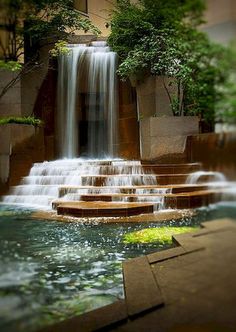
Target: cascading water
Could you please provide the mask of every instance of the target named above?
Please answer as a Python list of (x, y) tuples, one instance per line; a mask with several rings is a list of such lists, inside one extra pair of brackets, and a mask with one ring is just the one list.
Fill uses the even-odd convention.
[[(160, 207), (164, 207), (164, 194), (171, 190), (167, 188), (157, 189), (156, 176), (144, 171), (140, 161), (126, 161), (119, 159), (115, 159), (117, 142), (117, 83), (116, 79), (117, 57), (116, 53), (112, 52), (105, 42), (92, 42), (90, 47), (84, 44), (68, 45), (69, 54), (59, 56), (58, 87), (58, 99), (57, 130), (56, 134), (59, 154), (62, 158), (69, 158), (50, 162), (46, 162), (33, 165), (28, 176), (23, 178), (19, 186), (11, 188), (9, 195), (3, 197), (3, 203), (43, 206), (50, 209), (53, 201), (58, 200), (81, 201), (89, 199), (88, 195), (113, 195), (111, 201), (127, 202), (152, 202)], [(78, 156), (88, 158), (100, 158), (98, 159), (87, 159), (77, 158)]]
[(223, 173), (214, 171), (198, 171), (193, 173), (192, 173), (187, 177), (186, 182), (188, 184), (209, 183), (221, 182), (225, 182), (227, 181), (226, 178)]
[[(105, 42), (92, 42), (90, 47), (83, 44), (73, 45), (69, 45), (70, 52), (66, 55), (60, 55), (59, 60), (58, 97), (57, 134), (59, 153), (62, 158), (74, 158), (83, 155), (94, 158), (97, 157), (114, 157), (116, 154), (117, 134), (117, 84), (116, 79), (117, 57), (116, 53), (112, 52)], [(83, 134), (87, 140), (83, 152), (79, 140), (79, 125), (83, 119)], [(83, 106), (81, 106), (81, 95), (85, 96)]]
[(89, 199), (89, 196), (98, 196), (98, 201), (100, 195), (111, 195), (113, 202), (150, 202), (158, 206), (158, 209), (164, 208), (164, 195), (171, 192), (169, 188), (157, 188), (156, 176), (144, 170), (140, 161), (128, 161), (115, 159), (111, 160), (80, 159), (66, 159), (34, 164), (28, 176), (23, 178), (20, 185), (11, 188), (9, 195), (3, 197), (3, 202), (7, 204), (21, 204), (33, 206), (33, 205), (50, 208), (53, 201), (81, 201)]

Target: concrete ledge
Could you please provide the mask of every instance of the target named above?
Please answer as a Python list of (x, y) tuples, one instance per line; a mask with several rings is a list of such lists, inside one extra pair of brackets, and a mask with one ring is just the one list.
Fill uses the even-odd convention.
[(102, 307), (98, 309), (91, 311), (80, 316), (74, 317), (57, 324), (52, 325), (42, 329), (38, 332), (82, 332), (95, 331), (100, 330), (106, 327), (107, 328), (122, 322), (126, 320), (128, 317), (125, 301), (121, 300), (110, 305)]

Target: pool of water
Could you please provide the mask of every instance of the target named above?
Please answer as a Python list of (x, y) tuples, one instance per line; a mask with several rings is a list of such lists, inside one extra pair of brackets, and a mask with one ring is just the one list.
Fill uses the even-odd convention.
[(44, 325), (82, 313), (113, 302), (123, 297), (123, 285), (121, 264), (123, 260), (142, 255), (165, 248), (160, 243), (150, 244), (123, 244), (123, 236), (128, 232), (149, 227), (162, 227), (162, 225), (189, 225), (198, 224), (202, 221), (218, 218), (229, 217), (236, 218), (236, 205), (232, 203), (215, 205), (210, 208), (198, 210), (197, 215), (191, 218), (185, 217), (178, 221), (171, 221), (159, 224), (154, 223), (146, 224), (100, 224), (94, 221), (84, 224), (73, 222), (68, 223), (31, 219), (32, 210), (0, 205), (0, 330), (6, 332), (33, 331)]

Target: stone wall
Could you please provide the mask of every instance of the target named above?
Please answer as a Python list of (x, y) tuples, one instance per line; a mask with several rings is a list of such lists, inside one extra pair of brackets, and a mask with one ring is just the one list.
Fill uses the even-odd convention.
[(119, 85), (119, 144), (118, 149), (119, 153), (119, 157), (130, 159), (139, 159), (140, 156), (139, 151), (139, 125), (137, 117), (136, 102), (135, 91), (131, 87), (129, 82), (120, 82)]
[(0, 150), (0, 193), (10, 185), (14, 185), (18, 184), (22, 176), (27, 175), (33, 162), (39, 162), (44, 160), (44, 141), (43, 128), (31, 126), (31, 125), (10, 124), (6, 125), (0, 126), (0, 143), (1, 141)]
[(202, 162), (204, 168), (208, 170), (219, 171), (224, 173), (229, 180), (236, 180), (236, 133), (224, 133), (220, 134), (211, 133), (205, 134), (189, 136), (187, 140), (187, 154), (188, 162)]
[[(21, 116), (21, 101), (22, 103), (21, 94), (21, 82), (20, 80), (16, 82), (12, 88), (8, 89), (6, 93), (0, 99), (0, 118), (2, 118), (8, 116)], [(1, 93), (3, 89), (7, 86), (7, 84), (16, 78), (18, 74), (18, 72), (12, 72), (8, 70), (4, 69), (0, 69), (0, 93)]]

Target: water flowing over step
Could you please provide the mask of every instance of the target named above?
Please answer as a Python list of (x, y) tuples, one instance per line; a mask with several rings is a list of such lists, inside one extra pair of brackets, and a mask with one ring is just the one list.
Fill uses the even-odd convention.
[[(218, 173), (210, 172), (200, 172), (200, 163), (186, 164), (143, 164), (139, 161), (130, 161), (118, 159), (105, 160), (85, 159), (65, 159), (54, 161), (34, 164), (28, 176), (23, 178), (19, 186), (12, 187), (8, 195), (3, 197), (2, 201), (7, 204), (19, 204), (43, 207), (49, 209), (56, 209), (59, 214), (78, 216), (126, 216), (144, 213), (148, 213), (167, 208), (176, 208), (180, 209), (196, 207), (207, 205), (220, 199), (223, 185), (222, 179)], [(222, 182), (215, 182), (211, 184), (204, 181), (215, 181), (214, 177)], [(203, 184), (200, 179), (204, 180)]]

